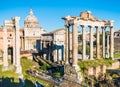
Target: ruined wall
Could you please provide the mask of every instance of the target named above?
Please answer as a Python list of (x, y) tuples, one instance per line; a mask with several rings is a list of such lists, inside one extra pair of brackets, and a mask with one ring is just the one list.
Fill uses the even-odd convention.
[(114, 38), (114, 47), (115, 51), (120, 51), (120, 38)]

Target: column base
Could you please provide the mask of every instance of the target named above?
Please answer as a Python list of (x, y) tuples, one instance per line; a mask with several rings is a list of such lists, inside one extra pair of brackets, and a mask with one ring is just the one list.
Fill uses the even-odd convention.
[(90, 58), (90, 60), (94, 60), (94, 58)]
[(20, 75), (22, 74), (22, 67), (20, 66), (16, 66), (16, 73)]
[(69, 65), (69, 62), (65, 62), (66, 65)]
[(2, 71), (7, 71), (8, 70), (8, 66), (4, 66), (3, 64)]
[(43, 54), (43, 59), (46, 60), (46, 54)]
[(79, 67), (77, 65), (73, 66), (69, 65), (65, 65), (64, 68), (64, 79), (70, 81), (80, 84), (81, 83), (83, 78), (82, 77)]

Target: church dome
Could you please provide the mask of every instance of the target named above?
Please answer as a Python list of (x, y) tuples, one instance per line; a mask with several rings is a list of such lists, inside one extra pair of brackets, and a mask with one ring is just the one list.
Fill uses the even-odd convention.
[(30, 9), (30, 13), (29, 14), (26, 18), (24, 23), (25, 27), (29, 28), (38, 27), (39, 25), (37, 18), (34, 16), (32, 9)]

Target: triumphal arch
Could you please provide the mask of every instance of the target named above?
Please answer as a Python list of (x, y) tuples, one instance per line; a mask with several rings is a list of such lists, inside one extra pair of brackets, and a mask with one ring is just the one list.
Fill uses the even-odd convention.
[[(65, 20), (66, 34), (66, 42), (65, 51), (66, 49), (65, 56), (65, 73), (64, 75), (65, 79), (79, 83), (81, 83), (82, 79), (82, 77), (80, 71), (80, 70), (77, 63), (78, 63), (78, 27), (81, 27), (82, 29), (82, 60), (86, 60), (86, 28), (89, 28), (90, 30), (90, 59), (94, 59), (93, 54), (93, 33), (94, 31), (92, 30), (96, 29), (96, 58), (100, 58), (100, 28), (102, 31), (102, 41), (103, 39), (102, 48), (102, 57), (105, 58), (106, 49), (105, 42), (105, 32), (106, 28), (109, 28), (110, 30), (110, 41), (109, 45), (110, 45), (108, 49), (109, 49), (108, 51), (110, 55), (108, 56), (113, 58), (114, 58), (113, 54), (114, 50), (114, 40), (113, 36), (114, 32), (113, 21), (111, 20), (100, 20), (96, 18), (92, 15), (90, 11), (84, 11), (86, 12), (81, 12), (80, 16), (79, 17), (73, 16), (68, 16), (61, 18)], [(69, 37), (70, 30), (70, 26), (72, 26), (72, 63), (70, 64), (70, 35)]]

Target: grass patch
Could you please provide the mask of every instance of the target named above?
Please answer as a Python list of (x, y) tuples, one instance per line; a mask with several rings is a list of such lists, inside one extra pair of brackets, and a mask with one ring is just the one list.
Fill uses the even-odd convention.
[(56, 76), (54, 77), (59, 77), (64, 75), (64, 71), (60, 71), (62, 72), (58, 71), (53, 73), (53, 77)]
[[(51, 83), (45, 81), (31, 76), (26, 73), (26, 70), (32, 69), (33, 71), (35, 67), (39, 67), (38, 63), (32, 61), (23, 57), (24, 58), (21, 58), (22, 71), (25, 79), (26, 79), (26, 83), (27, 87), (33, 87), (32, 83), (34, 83), (36, 80), (40, 82), (42, 84), (47, 87), (50, 87)], [(32, 82), (31, 84), (29, 81), (33, 81)]]
[(112, 60), (111, 58), (107, 59), (106, 57), (106, 59), (100, 58), (101, 59), (91, 60), (79, 61), (78, 64), (82, 72), (84, 72), (82, 71), (86, 68), (92, 67), (96, 67), (100, 65), (104, 65), (108, 66), (112, 65), (110, 64), (117, 61), (118, 60)]
[(116, 58), (120, 58), (120, 53), (115, 53), (114, 56)]
[[(25, 87), (33, 87), (36, 85), (32, 84), (36, 81), (38, 81), (46, 87), (53, 87), (51, 86), (52, 84), (51, 83), (37, 78), (31, 76), (26, 73), (26, 70), (32, 69), (33, 70), (36, 68), (34, 67), (39, 67), (38, 63), (34, 62), (33, 61), (26, 58), (27, 57), (22, 57), (21, 59), (22, 71), (25, 81), (26, 84)], [(9, 83), (10, 87), (18, 87), (19, 85), (20, 84), (16, 85), (18, 82), (19, 84), (18, 74), (15, 73), (15, 70), (11, 70), (2, 72), (2, 65), (0, 65), (0, 78), (4, 78), (9, 80), (10, 82), (11, 80), (8, 79), (14, 79), (14, 84), (15, 82), (14, 86), (13, 84), (9, 82), (8, 85)], [(7, 86), (9, 85), (5, 86), (5, 87), (9, 87)]]

